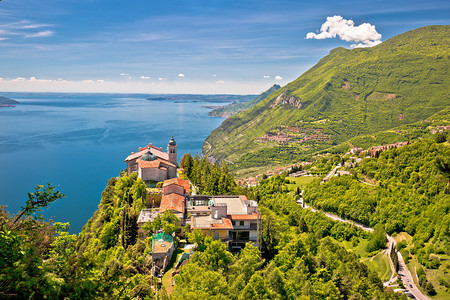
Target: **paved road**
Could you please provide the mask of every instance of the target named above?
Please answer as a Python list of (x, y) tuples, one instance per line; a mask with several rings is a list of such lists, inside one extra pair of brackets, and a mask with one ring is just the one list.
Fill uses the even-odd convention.
[[(398, 253), (399, 269), (398, 274), (402, 279), (403, 283), (407, 289), (416, 299), (423, 300), (431, 300), (421, 292), (417, 287), (414, 282), (413, 278), (402, 257), (400, 253)], [(386, 235), (388, 240), (387, 247), (384, 251), (389, 257), (389, 262), (391, 267), (392, 273), (391, 277), (389, 281), (385, 282), (385, 287), (395, 281), (395, 270), (392, 261), (390, 257), (390, 251), (391, 247), (395, 247), (396, 245), (395, 239), (388, 235)], [(334, 220), (342, 222), (349, 223), (366, 231), (373, 232), (373, 229), (362, 224), (349, 220), (343, 219), (338, 216), (331, 214), (327, 212), (323, 212), (326, 216)], [(305, 209), (309, 209), (314, 212), (319, 212), (321, 211), (306, 205), (302, 197), (296, 202)], [(303, 190), (302, 193), (303, 196)]]

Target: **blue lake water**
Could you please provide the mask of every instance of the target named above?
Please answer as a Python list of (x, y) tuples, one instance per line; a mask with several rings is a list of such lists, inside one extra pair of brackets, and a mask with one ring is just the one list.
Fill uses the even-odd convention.
[(187, 152), (200, 152), (202, 143), (212, 130), (219, 126), (223, 119), (208, 117), (208, 110), (202, 105), (221, 105), (215, 102), (179, 101), (160, 101), (146, 100), (146, 95), (122, 95), (44, 94), (1, 93), (5, 96), (22, 102), (14, 108), (0, 108), (0, 205), (7, 205), (8, 212), (15, 214), (26, 201), (28, 192), (32, 192), (37, 184), (51, 183), (67, 196), (53, 203), (41, 213), (47, 221), (50, 217), (53, 221), (70, 222), (72, 233), (78, 233), (97, 208), (103, 191), (109, 178), (118, 176), (121, 170), (127, 168), (124, 159), (131, 153), (151, 142), (165, 151), (169, 140), (173, 134), (178, 146), (178, 160)]

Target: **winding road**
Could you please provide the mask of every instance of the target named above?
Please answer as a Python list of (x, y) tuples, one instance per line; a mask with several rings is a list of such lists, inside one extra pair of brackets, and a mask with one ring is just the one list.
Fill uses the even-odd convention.
[[(413, 295), (413, 297), (409, 296), (410, 298), (422, 300), (430, 300), (430, 298), (424, 295), (419, 289), (416, 285), (414, 281), (411, 273), (407, 267), (401, 254), (398, 251), (398, 259), (399, 267), (398, 274), (407, 290), (405, 293), (407, 295)], [(305, 209), (309, 209), (314, 212), (322, 212), (328, 217), (334, 220), (351, 224), (364, 230), (369, 232), (373, 232), (373, 228), (364, 225), (353, 221), (344, 219), (338, 216), (322, 211), (318, 210), (307, 205), (304, 201), (302, 197), (303, 191), (302, 192), (300, 198), (297, 202), (301, 207)], [(388, 243), (387, 242), (387, 247), (384, 251), (389, 258), (389, 262), (391, 267), (392, 274), (390, 279), (382, 284), (386, 287), (396, 281), (395, 273), (395, 269), (392, 260), (390, 256), (390, 248), (396, 246), (396, 241), (390, 235), (386, 235)]]

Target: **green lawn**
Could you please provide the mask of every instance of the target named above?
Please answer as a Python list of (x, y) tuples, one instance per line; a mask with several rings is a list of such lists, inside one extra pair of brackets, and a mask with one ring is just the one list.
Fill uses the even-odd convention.
[(401, 232), (394, 236), (393, 237), (397, 243), (401, 241), (406, 241), (408, 245), (409, 244), (410, 244), (412, 240), (412, 236), (405, 232)]
[(355, 253), (359, 258), (360, 256), (360, 261), (367, 265), (370, 270), (376, 272), (379, 277), (383, 281), (389, 280), (392, 273), (390, 267), (388, 257), (382, 252), (377, 253), (375, 256), (369, 256), (369, 254), (366, 250), (366, 245), (367, 247), (368, 240), (363, 239), (359, 238), (359, 243), (355, 246), (353, 246), (351, 241), (344, 241), (339, 243), (349, 251)]
[(298, 186), (301, 189), (303, 189), (310, 183), (315, 179), (318, 177), (316, 176), (300, 176), (302, 177), (290, 178), (292, 177), (287, 177), (292, 183), (288, 184), (289, 189), (292, 190), (296, 190)]
[(382, 252), (378, 253), (378, 254), (371, 258), (367, 258), (363, 260), (362, 261), (367, 265), (369, 269), (377, 273), (380, 278), (383, 282), (389, 280), (391, 276), (392, 272), (390, 266), (388, 257)]
[(172, 273), (174, 270), (174, 266), (175, 264), (181, 256), (184, 251), (182, 247), (185, 245), (183, 244), (180, 248), (180, 244), (173, 254), (170, 262), (167, 267), (165, 272), (162, 278), (162, 284), (166, 290), (169, 295), (172, 293), (174, 287), (172, 284)]
[[(449, 282), (450, 261), (448, 256), (446, 257), (440, 257), (441, 261), (441, 266), (437, 269), (425, 269), (427, 280), (432, 283), (438, 295), (432, 296), (428, 296), (432, 299), (439, 300), (443, 300), (450, 299), (450, 290), (445, 287), (439, 283), (439, 279), (443, 278)], [(408, 264), (408, 268), (412, 274), (415, 282), (422, 292), (426, 295), (423, 289), (419, 285), (416, 279), (415, 271), (415, 267), (417, 268), (422, 267), (420, 263), (418, 263), (414, 255)], [(441, 260), (445, 258), (447, 260)]]

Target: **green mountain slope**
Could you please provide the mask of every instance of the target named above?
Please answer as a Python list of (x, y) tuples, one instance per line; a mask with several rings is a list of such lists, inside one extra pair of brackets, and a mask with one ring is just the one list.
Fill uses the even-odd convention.
[(256, 168), (262, 166), (290, 163), (340, 144), (360, 135), (371, 134), (420, 121), (441, 111), (448, 115), (446, 108), (450, 105), (448, 66), (450, 50), (450, 26), (426, 26), (394, 37), (375, 47), (354, 49), (337, 48), (297, 79), (275, 92), (252, 108), (227, 119), (205, 140), (201, 153), (215, 160), (231, 163), (231, 170)]
[(241, 111), (246, 110), (254, 106), (263, 100), (273, 92), (281, 88), (281, 86), (274, 84), (271, 88), (264, 92), (254, 99), (248, 102), (240, 103), (232, 103), (220, 108), (215, 109), (208, 113), (209, 116), (225, 117), (229, 117), (234, 115)]

